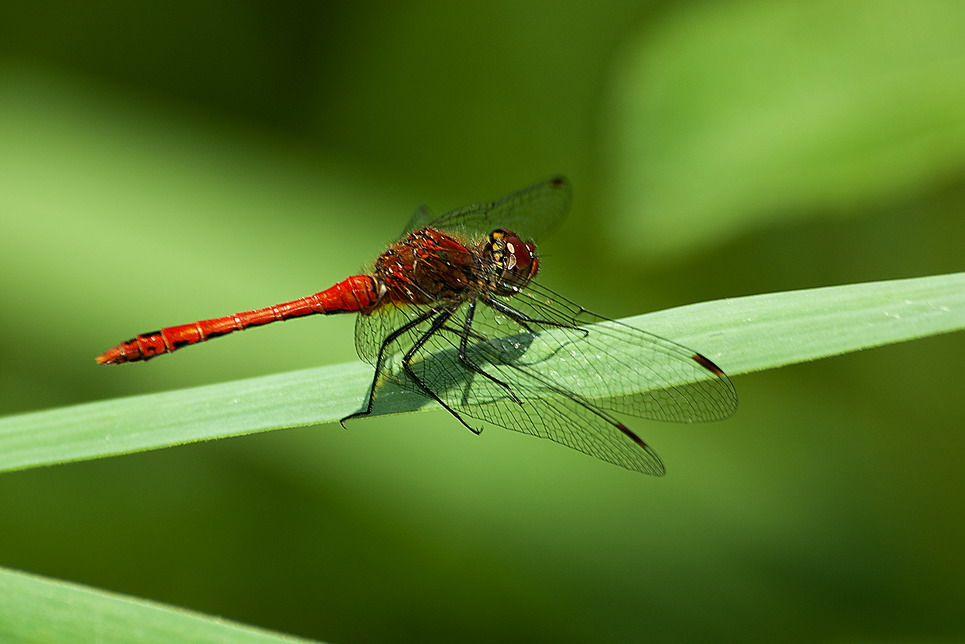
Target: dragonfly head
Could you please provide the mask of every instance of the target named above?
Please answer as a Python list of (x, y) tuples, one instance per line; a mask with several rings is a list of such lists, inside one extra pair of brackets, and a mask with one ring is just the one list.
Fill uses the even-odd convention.
[(485, 252), (490, 259), (495, 270), (494, 282), (492, 287), (498, 295), (513, 295), (525, 287), (536, 274), (538, 270), (538, 262), (534, 243), (524, 242), (516, 233), (503, 229), (498, 229), (490, 233), (485, 244)]

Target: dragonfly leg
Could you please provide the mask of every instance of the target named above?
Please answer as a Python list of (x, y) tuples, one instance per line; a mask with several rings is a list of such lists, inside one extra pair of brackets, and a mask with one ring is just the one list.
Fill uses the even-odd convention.
[(468, 340), (473, 335), (472, 330), (472, 322), (475, 311), (476, 304), (476, 300), (472, 300), (468, 306), (462, 330), (458, 332), (451, 328), (447, 329), (458, 334), (460, 338), (459, 347), (457, 353), (458, 358), (461, 364), (469, 370), (486, 378), (506, 391), (507, 395), (517, 404), (521, 406), (523, 403), (508, 384), (492, 375), (468, 360)]
[(537, 324), (583, 332), (584, 337), (590, 334), (588, 330), (578, 326), (561, 322), (536, 318), (529, 316), (507, 304), (494, 298), (486, 298), (484, 301), (488, 306), (512, 318), (532, 333), (532, 331), (527, 324)]
[(449, 310), (439, 314), (430, 327), (413, 345), (404, 355), (401, 362), (402, 369), (423, 393), (436, 402), (451, 414), (467, 428), (475, 434), (480, 434), (482, 430), (471, 426), (465, 421), (459, 413), (444, 401), (427, 385), (423, 382), (411, 367), (411, 363), (415, 355), (424, 345), (432, 335), (440, 331), (451, 318), (453, 311)]
[(402, 335), (418, 325), (436, 315), (435, 311), (429, 310), (394, 331), (384, 338), (380, 346), (377, 358), (375, 364), (375, 374), (369, 389), (366, 406), (363, 410), (349, 415), (341, 419), (339, 422), (344, 428), (346, 421), (371, 415), (378, 381), (383, 369), (385, 357), (385, 352), (388, 346)]

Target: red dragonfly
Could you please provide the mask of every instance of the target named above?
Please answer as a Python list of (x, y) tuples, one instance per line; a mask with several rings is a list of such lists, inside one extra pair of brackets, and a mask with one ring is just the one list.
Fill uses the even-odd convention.
[(389, 381), (434, 400), (474, 433), (482, 431), (474, 420), (549, 439), (628, 469), (659, 476), (666, 470), (655, 452), (613, 414), (622, 413), (657, 420), (683, 422), (720, 420), (734, 413), (738, 401), (734, 387), (722, 370), (707, 357), (661, 337), (603, 318), (535, 283), (539, 262), (534, 241), (563, 218), (569, 206), (571, 189), (568, 180), (558, 176), (493, 202), (467, 206), (434, 218), (424, 207), (412, 217), (402, 237), (377, 258), (371, 273), (352, 276), (319, 293), (278, 305), (140, 334), (96, 357), (100, 365), (139, 361), (251, 327), (313, 314), (358, 313), (355, 338), (358, 355), (376, 368), (364, 408), (341, 421), (371, 415), (380, 383)]

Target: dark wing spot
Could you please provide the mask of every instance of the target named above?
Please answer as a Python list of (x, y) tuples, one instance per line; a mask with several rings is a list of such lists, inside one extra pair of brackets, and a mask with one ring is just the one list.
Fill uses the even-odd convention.
[(717, 376), (722, 377), (725, 375), (722, 369), (719, 367), (712, 361), (703, 355), (694, 353), (696, 354), (691, 356), (693, 360), (706, 369)]
[(636, 444), (646, 452), (647, 456), (643, 461), (636, 461), (632, 466), (624, 465), (624, 466), (647, 474), (653, 476), (659, 477), (664, 475), (666, 471), (664, 465), (659, 457), (650, 447), (647, 443), (622, 423), (617, 422), (613, 425), (622, 432)]
[(627, 436), (632, 440), (643, 448), (648, 449), (649, 447), (646, 442), (639, 437), (632, 431), (622, 423), (616, 423), (615, 426)]

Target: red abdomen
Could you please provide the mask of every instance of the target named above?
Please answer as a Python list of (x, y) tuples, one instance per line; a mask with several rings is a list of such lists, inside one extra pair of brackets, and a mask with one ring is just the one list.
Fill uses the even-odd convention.
[(374, 277), (366, 275), (356, 275), (348, 278), (325, 290), (306, 297), (269, 307), (187, 324), (163, 328), (159, 330), (140, 334), (112, 348), (96, 358), (98, 364), (117, 364), (126, 362), (141, 361), (191, 345), (251, 327), (314, 314), (331, 314), (356, 312), (367, 313), (378, 305), (380, 297)]

